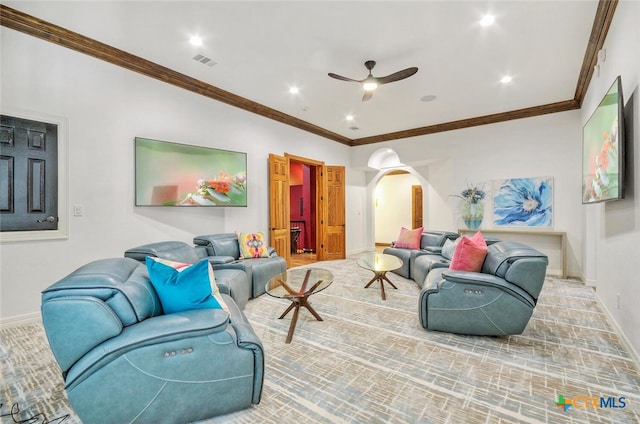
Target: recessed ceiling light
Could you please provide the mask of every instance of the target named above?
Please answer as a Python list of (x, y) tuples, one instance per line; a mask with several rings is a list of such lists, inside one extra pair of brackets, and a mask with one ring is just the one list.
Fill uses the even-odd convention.
[(354, 120), (354, 116), (352, 115), (346, 115), (345, 119), (348, 121), (352, 121)]
[(289, 89), (289, 93), (292, 94), (298, 94), (299, 92), (299, 88), (295, 86), (291, 86)]
[(203, 42), (202, 38), (196, 35), (192, 35), (189, 40), (190, 44), (191, 44), (194, 46), (202, 46)]
[(506, 84), (511, 82), (513, 78), (511, 76), (507, 75), (504, 75), (500, 80), (501, 83)]
[(481, 26), (486, 27), (492, 25), (495, 21), (495, 16), (490, 14), (486, 14), (481, 18), (480, 23)]

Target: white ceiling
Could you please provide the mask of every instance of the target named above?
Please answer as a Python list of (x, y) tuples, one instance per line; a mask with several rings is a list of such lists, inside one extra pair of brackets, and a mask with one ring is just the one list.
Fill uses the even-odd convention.
[[(63, 2), (3, 1), (6, 5), (149, 60), (243, 97), (350, 138), (360, 138), (573, 99), (598, 4), (597, 0), (537, 1), (284, 1), (151, 1)], [(363, 79), (368, 75), (363, 63), (370, 59), (377, 61), (373, 75), (382, 76), (417, 65), (419, 72), (410, 78), (379, 87), (371, 101), (362, 103), (362, 89), (358, 84), (335, 80), (326, 75), (331, 72), (355, 79)], [(478, 20), (486, 13), (493, 13), (497, 20), (492, 27), (482, 28)], [(196, 54), (203, 54), (217, 63), (208, 67), (192, 59)], [(197, 34), (205, 40), (202, 47), (193, 47), (187, 42), (191, 34)], [(505, 73), (514, 76), (510, 84), (500, 84), (499, 80)], [(287, 91), (293, 84), (301, 89), (297, 96)], [(422, 96), (437, 96), (432, 102), (421, 101)], [(347, 113), (355, 116), (353, 123), (345, 120)]]

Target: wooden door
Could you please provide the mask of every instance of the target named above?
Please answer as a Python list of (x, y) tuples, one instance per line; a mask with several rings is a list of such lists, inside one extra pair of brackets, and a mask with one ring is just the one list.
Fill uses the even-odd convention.
[(0, 227), (1, 231), (33, 231), (58, 229), (58, 154), (57, 125), (3, 115), (0, 121), (0, 213), (2, 217)]
[(270, 216), (270, 245), (275, 248), (279, 256), (285, 258), (288, 269), (290, 266), (291, 256), (290, 251), (291, 247), (290, 243), (290, 202), (289, 179), (289, 158), (271, 154), (269, 156), (269, 178), (270, 204), (269, 208)]
[(423, 209), (422, 205), (423, 201), (422, 186), (418, 185), (412, 185), (412, 221), (413, 229), (418, 228), (423, 226)]
[(322, 254), (322, 260), (327, 260), (344, 259), (346, 254), (345, 202), (345, 167), (341, 166), (323, 166), (321, 169), (321, 175), (322, 186), (319, 191), (322, 196), (320, 200), (321, 210), (321, 247), (319, 250), (319, 259)]

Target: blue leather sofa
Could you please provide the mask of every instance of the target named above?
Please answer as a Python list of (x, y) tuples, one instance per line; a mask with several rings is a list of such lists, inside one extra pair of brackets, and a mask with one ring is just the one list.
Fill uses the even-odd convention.
[[(423, 288), (426, 277), (433, 268), (448, 268), (452, 258), (455, 247), (454, 237), (449, 236), (442, 246), (429, 246), (419, 251), (412, 252), (410, 256), (410, 277)], [(500, 241), (500, 239), (484, 236), (487, 246)]]
[(406, 278), (411, 278), (411, 266), (416, 256), (422, 255), (428, 253), (427, 248), (440, 248), (445, 244), (446, 240), (456, 240), (459, 236), (456, 232), (428, 230), (430, 231), (423, 231), (420, 242), (420, 249), (410, 249), (404, 248), (388, 247), (383, 250), (383, 253), (393, 255), (399, 258), (403, 261), (403, 265), (399, 268), (391, 272), (393, 272)]
[(41, 308), (43, 323), (51, 349), (61, 369), (69, 401), (83, 423), (187, 423), (243, 409), (260, 402), (264, 370), (264, 354), (262, 345), (243, 313), (230, 296), (221, 294), (230, 311), (230, 316), (221, 309), (200, 309), (164, 315), (158, 297), (149, 279), (146, 266), (131, 258), (109, 258), (95, 261), (83, 266), (43, 291)]
[(218, 262), (227, 263), (227, 261), (218, 257), (209, 257), (207, 250), (204, 246), (192, 246), (186, 243), (178, 241), (162, 241), (131, 248), (124, 252), (124, 256), (138, 261), (144, 263), (147, 256), (151, 256), (174, 261), (186, 263), (196, 263), (205, 258), (209, 260), (214, 269), (215, 279), (221, 293), (227, 294), (231, 296), (241, 309), (243, 309), (251, 296), (251, 285), (247, 275), (242, 269), (233, 269), (235, 268), (221, 269), (217, 268)]
[(225, 269), (236, 269), (244, 271), (247, 275), (251, 288), (251, 298), (257, 297), (265, 293), (265, 287), (267, 282), (273, 277), (281, 273), (286, 272), (286, 263), (285, 259), (279, 256), (273, 247), (268, 248), (269, 257), (265, 258), (260, 258), (242, 259), (240, 255), (240, 249), (236, 233), (222, 233), (216, 234), (196, 236), (193, 240), (195, 245), (205, 247), (211, 263), (213, 264), (214, 270)]
[(498, 336), (522, 334), (534, 310), (545, 279), (548, 257), (542, 253), (524, 244), (508, 241), (502, 241), (488, 245), (488, 252), (480, 272), (454, 271), (444, 268), (433, 268), (426, 277), (419, 298), (419, 317), (422, 326), (427, 329), (461, 334)]

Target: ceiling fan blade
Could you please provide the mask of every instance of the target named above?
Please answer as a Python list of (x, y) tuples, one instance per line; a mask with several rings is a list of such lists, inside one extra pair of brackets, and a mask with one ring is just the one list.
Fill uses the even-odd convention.
[(417, 73), (418, 69), (417, 67), (411, 67), (391, 74), (383, 77), (378, 78), (378, 84), (380, 85), (389, 83), (401, 80), (409, 77)]
[(333, 78), (336, 79), (349, 82), (360, 82), (360, 81), (345, 77), (332, 73), (328, 73), (328, 76)]
[(362, 100), (363, 102), (368, 101), (372, 98), (373, 95), (373, 91), (365, 91)]

